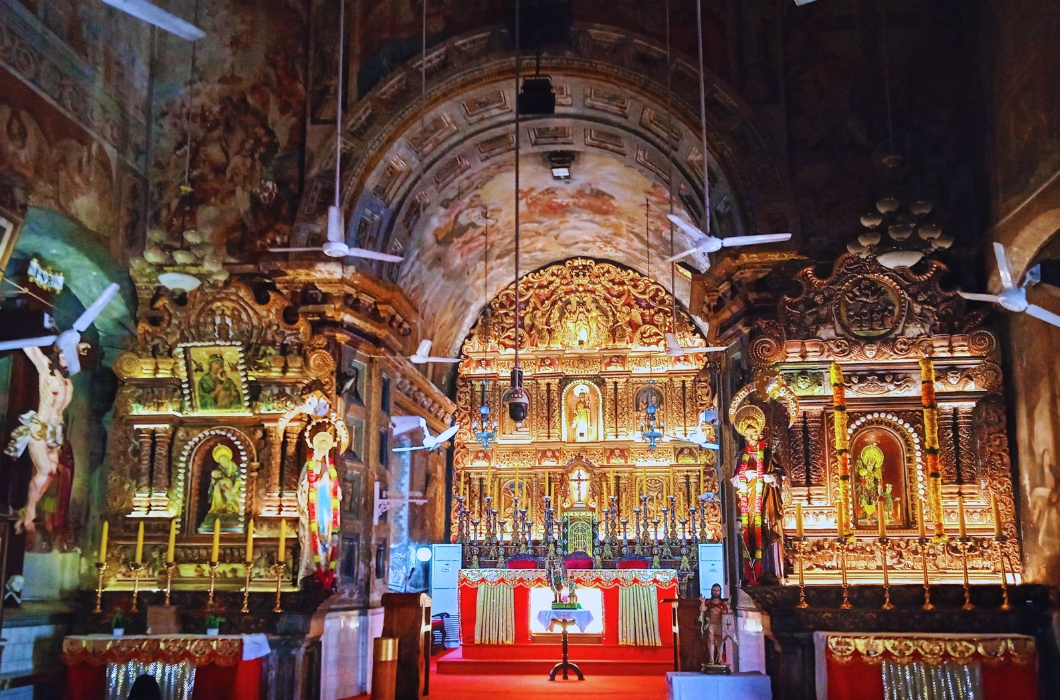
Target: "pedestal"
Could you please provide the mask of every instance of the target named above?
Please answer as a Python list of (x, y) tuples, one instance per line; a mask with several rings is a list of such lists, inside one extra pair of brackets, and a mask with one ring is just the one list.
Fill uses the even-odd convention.
[(418, 700), (429, 693), (429, 680), (431, 639), (431, 597), (423, 593), (403, 594), (389, 593), (383, 595), (381, 600), (384, 610), (383, 637), (398, 639), (398, 650), (396, 700)]
[(771, 681), (769, 676), (755, 673), (743, 673), (728, 675), (708, 675), (691, 672), (669, 672), (667, 676), (668, 700), (772, 700)]

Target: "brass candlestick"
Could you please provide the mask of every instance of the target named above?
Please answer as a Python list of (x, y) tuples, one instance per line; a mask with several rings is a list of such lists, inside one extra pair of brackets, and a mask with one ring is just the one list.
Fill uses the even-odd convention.
[(170, 601), (172, 589), (172, 583), (173, 573), (176, 568), (175, 562), (166, 562), (164, 566), (166, 574), (165, 603), (166, 606), (170, 606)]
[(215, 585), (217, 568), (219, 567), (219, 562), (214, 561), (209, 562), (210, 576), (210, 580), (208, 592), (208, 597), (207, 608), (214, 608)]
[(243, 592), (243, 603), (240, 613), (249, 613), (249, 596), (252, 570), (250, 563), (247, 563), (246, 567), (244, 591)]
[(1000, 610), (1011, 610), (1005, 565), (1005, 557), (1003, 549), (1004, 542), (1008, 539), (1005, 535), (998, 535), (994, 540), (997, 551), (1000, 569), (1001, 579), (1001, 584), (1003, 597), (1003, 601)]
[(108, 566), (106, 562), (97, 562), (96, 567), (98, 572), (96, 605), (95, 606), (94, 613), (102, 613), (101, 604), (102, 594), (104, 589), (103, 584), (104, 578), (104, 574)]
[(922, 568), (923, 578), (924, 600), (922, 607), (923, 610), (932, 610), (936, 607), (931, 603), (929, 578), (928, 557), (928, 545), (931, 539), (927, 537), (919, 537), (917, 541), (919, 543), (922, 556)]
[(138, 604), (139, 580), (144, 568), (143, 563), (133, 563), (129, 565), (133, 573), (134, 585), (130, 612), (138, 612)]
[(970, 590), (968, 568), (968, 553), (973, 543), (972, 538), (966, 536), (961, 538), (957, 541), (956, 546), (962, 557), (963, 581), (964, 597), (965, 601), (961, 609), (968, 611), (973, 610), (975, 606), (971, 603), (970, 596)]
[(281, 600), (281, 589), (286, 566), (285, 562), (279, 562), (271, 568), (276, 578), (276, 583), (275, 604), (273, 610), (274, 613), (282, 613)]
[(882, 610), (893, 610), (895, 606), (891, 603), (890, 591), (888, 561), (887, 560), (889, 544), (889, 538), (885, 537), (879, 537), (878, 539), (881, 555), (883, 572), (884, 602), (882, 606)]
[(849, 585), (847, 567), (847, 549), (848, 541), (846, 536), (838, 538), (837, 542), (840, 549), (841, 567), (843, 598), (840, 608), (844, 610), (853, 609), (849, 599)]
[(805, 609), (809, 607), (805, 595), (804, 564), (805, 552), (807, 548), (807, 542), (805, 536), (796, 538), (794, 542), (798, 560), (799, 602), (796, 607), (798, 609)]

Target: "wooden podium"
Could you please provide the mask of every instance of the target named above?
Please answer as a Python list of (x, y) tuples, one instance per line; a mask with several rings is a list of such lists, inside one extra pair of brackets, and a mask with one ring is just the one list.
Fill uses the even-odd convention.
[(431, 639), (431, 597), (425, 593), (389, 593), (382, 596), (382, 605), (384, 609), (384, 618), (382, 636), (398, 639), (398, 654), (396, 692), (395, 700), (419, 700), (429, 693), (429, 682)]

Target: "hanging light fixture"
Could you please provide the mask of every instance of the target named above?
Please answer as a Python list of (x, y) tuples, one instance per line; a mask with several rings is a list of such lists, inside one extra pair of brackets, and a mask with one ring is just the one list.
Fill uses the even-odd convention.
[[(514, 336), (514, 366), (511, 373), (510, 387), (503, 396), (503, 402), (507, 407), (509, 416), (518, 430), (529, 415), (529, 398), (523, 386), (523, 372), (519, 363), (520, 330), (521, 326), (519, 285), (520, 263), (520, 219), (519, 214), (520, 136), (519, 129), (520, 125), (519, 110), (515, 109), (515, 170), (514, 179), (515, 183), (514, 194), (515, 209), (514, 222), (515, 247), (514, 258), (515, 267)], [(515, 90), (518, 95), (520, 75), (520, 33), (519, 0), (515, 1)]]
[[(645, 413), (641, 423), (640, 439), (647, 441), (649, 445), (649, 451), (654, 451), (659, 441), (669, 440), (665, 434), (665, 423), (659, 419), (657, 413), (658, 409), (657, 400), (658, 390), (654, 387), (653, 368), (653, 355), (651, 347), (649, 347), (648, 358), (649, 374), (647, 398), (645, 405)], [(649, 199), (645, 197), (645, 232), (647, 276), (651, 278), (650, 265), (650, 218)]]

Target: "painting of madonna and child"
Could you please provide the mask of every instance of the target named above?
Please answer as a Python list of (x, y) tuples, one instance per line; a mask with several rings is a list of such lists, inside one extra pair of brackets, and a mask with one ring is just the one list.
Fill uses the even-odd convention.
[(240, 348), (236, 346), (195, 346), (187, 348), (189, 363), (189, 377), (194, 411), (201, 413), (228, 413), (245, 411), (247, 406), (244, 395), (244, 384), (240, 369), (241, 365)]

